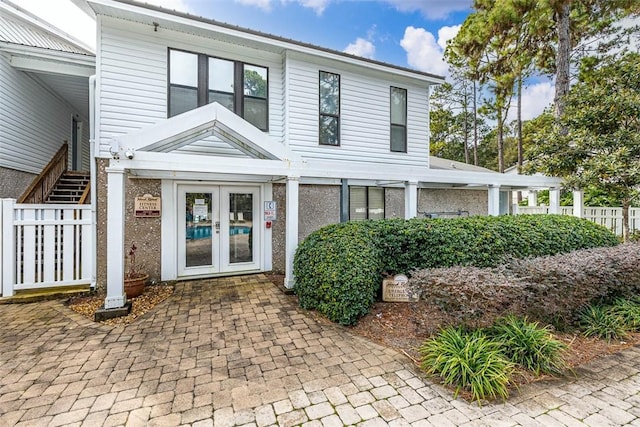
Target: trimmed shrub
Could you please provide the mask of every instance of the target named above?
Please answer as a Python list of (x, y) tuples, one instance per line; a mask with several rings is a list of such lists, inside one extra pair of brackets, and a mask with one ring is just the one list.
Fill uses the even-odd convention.
[(368, 313), (385, 272), (390, 274), (407, 273), (416, 268), (431, 268), (464, 265), (483, 267), (496, 266), (511, 258), (548, 255), (584, 248), (617, 245), (619, 240), (604, 227), (574, 217), (554, 215), (520, 215), (496, 217), (474, 217), (454, 219), (397, 219), (357, 222), (330, 225), (312, 233), (299, 245), (294, 262), (294, 272), (297, 282), (294, 290), (300, 298), (302, 308), (316, 309), (335, 322), (347, 325), (355, 323), (360, 316)]
[(421, 368), (430, 374), (435, 374), (441, 377), (444, 384), (456, 387), (454, 398), (462, 388), (472, 394), (472, 400), (478, 400), (488, 398), (494, 399), (499, 397), (505, 400), (508, 396), (507, 386), (514, 366), (502, 354), (500, 343), (487, 338), (482, 331), (466, 332), (460, 329), (450, 328), (441, 331), (438, 335), (424, 343), (419, 349), (421, 356)]
[(493, 268), (457, 267), (414, 271), (409, 281), (413, 291), (419, 293), (422, 299), (436, 304), (455, 319), (456, 323), (471, 326), (490, 326), (500, 317), (511, 314), (561, 326), (578, 324), (579, 310), (593, 303), (613, 301), (617, 297), (632, 298), (640, 292), (640, 243), (629, 243), (610, 248), (588, 249), (560, 255), (510, 261), (504, 266)]
[(333, 321), (345, 325), (354, 324), (358, 318), (368, 313), (374, 302), (381, 270), (381, 258), (377, 249), (372, 243), (372, 229), (357, 223), (342, 223), (328, 226), (313, 233), (299, 245), (294, 262), (294, 269), (297, 280), (294, 290), (298, 297), (300, 306), (306, 309), (315, 309)]

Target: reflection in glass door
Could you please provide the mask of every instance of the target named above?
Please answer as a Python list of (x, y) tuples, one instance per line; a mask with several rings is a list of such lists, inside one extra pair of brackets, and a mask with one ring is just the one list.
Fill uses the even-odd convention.
[(180, 276), (195, 275), (202, 275), (220, 272), (219, 252), (220, 240), (220, 221), (219, 216), (220, 208), (218, 187), (212, 186), (181, 186), (178, 198), (180, 210), (178, 229), (178, 268)]
[(221, 269), (228, 272), (257, 270), (260, 266), (259, 250), (261, 243), (260, 237), (259, 196), (259, 187), (243, 186), (224, 186), (220, 191), (222, 217), (221, 242)]
[(260, 187), (254, 186), (179, 185), (178, 200), (180, 208), (178, 226), (178, 276), (202, 276), (215, 273), (253, 271), (260, 269), (260, 254), (259, 249), (261, 244), (259, 206)]
[(185, 225), (185, 267), (210, 266), (213, 264), (213, 253), (212, 238), (213, 232), (212, 209), (212, 197), (211, 193), (197, 193), (187, 192), (185, 195), (185, 214), (186, 218)]
[(253, 194), (249, 193), (229, 193), (229, 217), (230, 221), (229, 228), (229, 264), (253, 262)]

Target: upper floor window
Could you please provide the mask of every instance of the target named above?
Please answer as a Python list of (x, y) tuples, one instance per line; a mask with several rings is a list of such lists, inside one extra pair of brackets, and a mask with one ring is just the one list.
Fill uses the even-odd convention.
[(268, 68), (259, 66), (198, 54), (169, 49), (169, 105), (168, 109), (169, 117), (185, 112), (212, 102), (217, 102), (240, 116), (258, 128), (264, 131), (268, 131)]
[(407, 152), (407, 89), (392, 87), (390, 89), (390, 150), (393, 152)]
[(340, 75), (322, 71), (320, 71), (319, 76), (319, 143), (322, 145), (331, 145), (336, 146), (340, 145)]
[(169, 96), (169, 117), (197, 108), (199, 104), (198, 99), (198, 55), (180, 51), (170, 50)]
[(349, 220), (385, 219), (385, 195), (384, 188), (376, 187), (365, 187), (349, 186)]

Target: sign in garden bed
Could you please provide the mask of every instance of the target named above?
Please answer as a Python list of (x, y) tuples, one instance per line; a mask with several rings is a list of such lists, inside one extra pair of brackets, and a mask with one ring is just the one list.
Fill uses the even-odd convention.
[(384, 279), (382, 285), (382, 300), (385, 302), (414, 302), (418, 300), (418, 295), (411, 293), (409, 289), (407, 276), (401, 274)]

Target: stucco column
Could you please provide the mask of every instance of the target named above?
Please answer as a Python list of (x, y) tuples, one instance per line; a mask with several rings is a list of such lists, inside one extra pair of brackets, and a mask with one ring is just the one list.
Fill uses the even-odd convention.
[(488, 210), (487, 214), (490, 216), (499, 216), (500, 212), (500, 185), (493, 185), (488, 187)]
[(285, 279), (284, 283), (286, 288), (291, 289), (295, 283), (295, 278), (293, 274), (293, 264), (295, 252), (298, 244), (298, 228), (299, 206), (299, 177), (288, 177), (286, 183), (286, 204), (285, 249), (286, 253), (285, 258)]
[(584, 200), (584, 195), (583, 191), (577, 190), (573, 192), (573, 216), (580, 218), (584, 217), (583, 216)]
[(409, 219), (417, 217), (418, 207), (418, 196), (417, 187), (418, 183), (414, 181), (406, 181), (404, 185), (405, 185), (405, 219)]
[(125, 174), (123, 169), (107, 168), (107, 190), (108, 194), (107, 203), (107, 257), (106, 261), (107, 269), (107, 294), (105, 300), (104, 309), (122, 308), (126, 302), (126, 296), (124, 290), (124, 216), (124, 209), (125, 189), (124, 184)]
[(560, 189), (558, 188), (550, 188), (549, 191), (549, 214), (560, 214)]
[(536, 206), (538, 205), (537, 198), (538, 194), (537, 190), (529, 190), (528, 195), (528, 206)]

